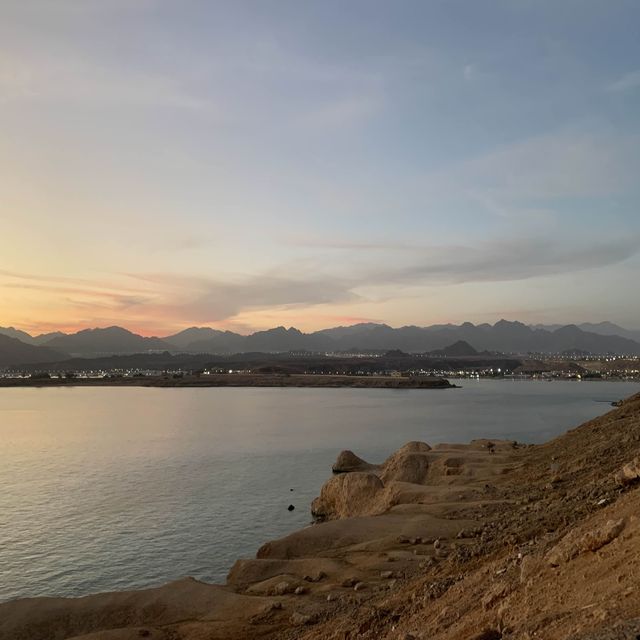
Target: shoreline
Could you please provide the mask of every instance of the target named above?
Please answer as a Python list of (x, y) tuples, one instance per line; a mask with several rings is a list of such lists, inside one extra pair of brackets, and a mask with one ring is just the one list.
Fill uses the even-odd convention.
[(37, 597), (0, 603), (0, 640), (47, 640), (52, 637), (91, 640), (133, 640), (143, 636), (158, 640), (239, 640), (247, 638), (328, 640), (335, 638), (447, 640), (530, 637), (587, 639), (587, 633), (629, 623), (640, 615), (640, 601), (633, 597), (640, 565), (640, 520), (637, 516), (640, 473), (640, 437), (640, 394), (636, 394), (614, 409), (542, 445), (522, 445), (513, 441), (475, 440), (468, 444), (408, 443), (379, 464), (369, 462), (346, 450), (338, 456), (331, 475), (310, 507), (317, 523), (262, 545), (255, 558), (236, 561), (224, 585), (211, 585), (187, 577), (157, 588), (68, 598)]
[(185, 375), (180, 377), (164, 376), (97, 378), (0, 378), (0, 388), (17, 387), (33, 387), (114, 386), (167, 388), (220, 387), (257, 387), (328, 388), (378, 388), (401, 389), (437, 389), (460, 388), (445, 378), (423, 377), (359, 376), (300, 374), (211, 374), (213, 375), (191, 376)]
[(581, 380), (560, 378), (547, 379), (510, 377), (489, 377), (475, 378), (450, 376), (446, 377), (417, 377), (362, 376), (303, 374), (216, 374), (207, 376), (181, 376), (177, 378), (160, 376), (85, 378), (53, 378), (49, 379), (0, 377), (0, 388), (98, 387), (194, 388), (333, 388), (384, 389), (460, 389), (465, 387), (455, 382), (466, 382), (469, 387), (480, 381), (526, 383), (614, 383), (637, 382), (640, 387), (640, 380), (629, 380), (620, 378), (590, 379)]

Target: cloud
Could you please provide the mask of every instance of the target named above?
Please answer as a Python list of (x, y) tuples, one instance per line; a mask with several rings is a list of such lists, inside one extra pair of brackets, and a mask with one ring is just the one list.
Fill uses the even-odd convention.
[[(366, 260), (367, 251), (363, 249), (364, 261), (343, 277), (330, 276), (322, 268), (312, 275), (308, 273), (294, 276), (262, 274), (235, 281), (216, 281), (200, 278), (177, 278), (165, 275), (145, 276), (154, 279), (164, 290), (162, 300), (138, 307), (143, 313), (168, 317), (178, 321), (221, 323), (237, 316), (259, 311), (357, 303), (380, 298), (383, 291), (393, 290), (393, 296), (383, 295), (386, 300), (402, 297), (402, 288), (456, 284), (518, 281), (602, 268), (620, 263), (640, 253), (640, 235), (579, 243), (574, 240), (571, 244), (548, 238), (514, 238), (467, 245), (414, 246), (410, 252), (397, 247), (386, 256), (385, 267), (380, 269), (380, 248), (376, 245), (369, 246), (373, 260)], [(351, 251), (347, 242), (343, 250)]]
[(637, 153), (633, 147), (617, 136), (607, 132), (579, 131), (562, 131), (526, 139), (463, 163), (457, 172), (462, 184), (504, 198), (532, 199), (602, 195), (616, 191), (629, 174), (627, 161), (630, 154)]
[[(241, 277), (228, 275), (218, 279), (196, 276), (159, 273), (114, 274), (112, 283), (101, 281), (1, 272), (0, 286), (7, 291), (37, 291), (67, 305), (67, 311), (75, 309), (101, 316), (108, 312), (114, 321), (146, 323), (150, 319), (163, 319), (169, 325), (189, 323), (219, 323), (257, 311), (305, 308), (321, 305), (340, 305), (358, 303), (383, 297), (387, 300), (403, 296), (402, 289), (453, 284), (519, 281), (602, 268), (621, 263), (640, 253), (640, 234), (625, 237), (565, 242), (558, 238), (540, 237), (507, 238), (466, 245), (411, 245), (409, 252), (400, 245), (382, 247), (378, 244), (328, 243), (329, 248), (350, 252), (354, 244), (360, 248), (358, 263), (347, 267), (348, 273), (331, 275), (321, 261), (282, 266), (262, 273)], [(340, 259), (328, 266), (340, 268)], [(393, 296), (383, 294), (392, 289)]]
[[(393, 273), (386, 273), (386, 278), (391, 282), (406, 284), (445, 283), (456, 284), (474, 282), (498, 282), (515, 281), (601, 268), (621, 263), (640, 253), (640, 234), (625, 237), (578, 244), (543, 238), (526, 238), (486, 242), (472, 247), (438, 247), (425, 249), (425, 260), (399, 269)], [(380, 278), (385, 278), (385, 273), (379, 273)]]
[(359, 123), (367, 120), (379, 110), (381, 105), (381, 100), (371, 95), (353, 95), (339, 98), (303, 113), (297, 121), (300, 126), (314, 128), (337, 128)]
[(57, 102), (71, 104), (95, 104), (101, 106), (123, 105), (130, 107), (163, 107), (187, 110), (200, 110), (214, 107), (210, 102), (191, 93), (170, 76), (140, 70), (115, 68), (73, 55), (52, 57), (45, 52), (38, 53), (32, 51), (18, 55), (5, 50), (0, 52), (0, 102)]
[(613, 82), (606, 86), (606, 90), (610, 92), (624, 92), (640, 88), (640, 69), (626, 73)]
[(157, 314), (177, 321), (202, 322), (217, 322), (231, 318), (244, 311), (255, 309), (305, 307), (323, 304), (336, 304), (355, 301), (360, 297), (354, 291), (355, 281), (345, 280), (325, 275), (292, 277), (265, 273), (239, 279), (217, 280), (200, 277), (178, 276), (167, 274), (131, 274), (131, 277), (155, 286), (157, 293), (157, 298), (139, 306), (138, 310), (148, 315)]
[(292, 246), (320, 249), (357, 251), (370, 251), (374, 250), (385, 251), (418, 251), (424, 249), (424, 246), (417, 243), (401, 242), (381, 241), (372, 240), (368, 241), (344, 239), (342, 238), (293, 236), (286, 243)]

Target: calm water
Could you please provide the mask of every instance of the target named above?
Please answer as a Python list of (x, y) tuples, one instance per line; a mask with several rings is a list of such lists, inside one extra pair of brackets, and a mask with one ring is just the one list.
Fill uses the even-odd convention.
[[(478, 381), (453, 390), (259, 389), (175, 389), (113, 388), (0, 389), (0, 600), (33, 595), (78, 595), (90, 592), (156, 585), (188, 574), (207, 581), (222, 581), (236, 557), (252, 557), (261, 543), (308, 524), (310, 506), (340, 449), (349, 448), (376, 462), (409, 440), (462, 442), (477, 437), (502, 437), (539, 443), (611, 408), (607, 403), (640, 390), (635, 383)], [(286, 511), (291, 502), (297, 510)]]

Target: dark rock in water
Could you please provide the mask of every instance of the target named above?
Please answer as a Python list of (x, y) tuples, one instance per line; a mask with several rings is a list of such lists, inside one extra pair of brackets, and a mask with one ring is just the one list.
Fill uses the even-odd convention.
[(295, 506), (290, 504), (287, 509), (289, 510), (287, 511), (293, 511), (295, 508)]

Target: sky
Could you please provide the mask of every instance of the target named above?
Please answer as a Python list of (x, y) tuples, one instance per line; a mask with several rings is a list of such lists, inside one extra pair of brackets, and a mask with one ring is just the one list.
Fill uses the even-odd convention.
[(640, 4), (634, 0), (397, 0), (228, 0), (0, 0), (0, 325), (19, 327), (34, 333), (118, 324), (147, 335), (165, 335), (196, 324), (245, 332), (282, 325), (308, 330), (369, 321), (395, 326), (508, 319), (536, 324), (610, 320), (630, 328), (640, 328), (640, 38)]

